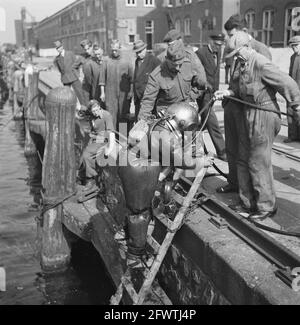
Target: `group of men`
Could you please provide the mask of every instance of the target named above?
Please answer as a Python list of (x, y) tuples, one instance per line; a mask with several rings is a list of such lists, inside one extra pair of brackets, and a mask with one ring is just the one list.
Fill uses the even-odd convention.
[[(225, 35), (219, 34), (211, 35), (209, 42), (197, 51), (184, 45), (181, 35), (175, 30), (171, 30), (164, 39), (167, 49), (157, 57), (147, 52), (147, 45), (141, 39), (133, 44), (136, 55), (135, 65), (122, 53), (120, 41), (114, 40), (111, 45), (111, 54), (109, 58), (103, 58), (103, 51), (86, 40), (81, 45), (86, 53), (86, 58), (78, 63), (73, 54), (63, 50), (61, 42), (55, 44), (60, 54), (55, 60), (59, 70), (62, 74), (62, 82), (66, 85), (72, 86), (82, 106), (88, 106), (91, 110), (97, 112), (95, 119), (100, 118), (103, 114), (108, 122), (100, 124), (104, 131), (118, 130), (119, 123), (128, 123), (130, 112), (130, 106), (133, 99), (135, 106), (135, 122), (142, 120), (147, 122), (174, 103), (185, 102), (192, 104), (201, 116), (213, 141), (218, 158), (228, 162), (229, 166), (228, 184), (217, 189), (219, 193), (239, 192), (241, 203), (231, 208), (237, 211), (249, 213), (252, 220), (260, 220), (273, 216), (277, 212), (271, 157), (272, 144), (280, 129), (280, 109), (276, 100), (276, 93), (279, 92), (286, 100), (293, 118), (289, 120), (290, 128), (289, 137), (291, 141), (299, 138), (300, 100), (299, 80), (300, 72), (300, 36), (294, 37), (290, 43), (295, 52), (291, 64), (290, 76), (282, 72), (271, 62), (272, 58), (269, 49), (249, 35), (245, 29), (244, 21), (239, 15), (231, 16), (224, 26), (228, 36), (227, 50), (225, 56), (227, 70), (231, 72), (228, 78), (229, 90), (219, 91), (220, 79), (221, 49), (225, 41)], [(211, 100), (223, 100), (225, 131), (225, 142), (221, 132), (217, 118), (213, 109), (207, 109)], [(84, 75), (83, 87), (81, 86), (75, 71), (82, 64)], [(95, 153), (94, 148), (86, 157), (86, 163), (92, 167), (91, 160)], [(98, 106), (106, 109), (109, 115), (100, 113)], [(88, 100), (96, 100), (101, 103), (94, 102), (89, 106)], [(298, 86), (294, 79), (298, 80)]]

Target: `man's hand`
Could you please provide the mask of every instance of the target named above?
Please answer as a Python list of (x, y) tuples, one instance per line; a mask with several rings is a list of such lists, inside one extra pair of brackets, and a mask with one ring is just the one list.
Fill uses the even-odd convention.
[(215, 96), (216, 100), (223, 100), (225, 96), (226, 97), (233, 95), (231, 94), (233, 93), (229, 90), (218, 90), (220, 91), (216, 91), (214, 94), (214, 98)]
[(100, 97), (100, 99), (104, 104), (105, 102), (105, 95), (103, 92)]

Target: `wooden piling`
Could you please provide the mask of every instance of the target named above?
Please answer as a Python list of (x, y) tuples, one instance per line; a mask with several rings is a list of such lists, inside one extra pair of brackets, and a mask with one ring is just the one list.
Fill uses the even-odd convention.
[(70, 259), (70, 250), (67, 242), (64, 236), (62, 222), (63, 213), (62, 200), (75, 194), (76, 184), (75, 147), (74, 148), (75, 128), (75, 120), (76, 98), (73, 92), (67, 87), (52, 89), (47, 97), (45, 102), (46, 110), (47, 130), (43, 168), (44, 208), (42, 226), (41, 261), (42, 269), (47, 272), (54, 272), (63, 270), (67, 267)]
[(25, 131), (25, 145), (24, 152), (27, 157), (37, 154), (37, 149), (30, 128), (30, 121), (37, 119), (37, 112), (39, 109), (39, 92), (38, 88), (39, 78), (39, 72), (33, 70), (33, 73), (28, 75), (29, 80), (28, 85), (28, 89), (26, 86), (26, 90), (24, 104)]

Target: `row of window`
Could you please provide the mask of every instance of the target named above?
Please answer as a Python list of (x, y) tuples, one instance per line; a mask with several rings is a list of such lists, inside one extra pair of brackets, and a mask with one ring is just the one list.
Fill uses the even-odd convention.
[[(266, 45), (271, 46), (272, 42), (274, 27), (275, 20), (276, 18), (274, 9), (268, 9), (263, 11), (262, 27), (261, 31), (262, 35), (261, 39)], [(286, 9), (285, 13), (284, 38), (284, 45), (287, 45), (289, 39), (297, 33), (292, 29), (293, 11), (293, 7)], [(245, 16), (248, 26), (249, 32), (255, 36), (259, 32), (255, 29), (258, 24), (256, 24), (256, 13), (253, 9), (246, 12)]]
[[(155, 5), (155, 0), (143, 0), (145, 8), (146, 7), (154, 7)], [(137, 6), (137, 4), (138, 0), (125, 0), (126, 2), (126, 6)]]
[(175, 22), (175, 28), (179, 33), (183, 32), (184, 36), (191, 36), (192, 21), (191, 18), (188, 17), (183, 20), (183, 25), (182, 22), (179, 18)]
[[(164, 6), (169, 7), (177, 7), (185, 5), (191, 4), (193, 0), (164, 0)], [(155, 0), (143, 0), (144, 2), (144, 6), (149, 7), (154, 7), (155, 5)], [(125, 0), (127, 6), (137, 6), (137, 2), (140, 0)], [(203, 0), (196, 0), (199, 2), (205, 1)]]
[[(193, 0), (165, 0), (164, 3), (165, 1), (164, 5), (168, 7), (177, 7), (185, 5), (192, 4)], [(197, 0), (197, 2), (202, 2), (206, 0), (204, 0)]]

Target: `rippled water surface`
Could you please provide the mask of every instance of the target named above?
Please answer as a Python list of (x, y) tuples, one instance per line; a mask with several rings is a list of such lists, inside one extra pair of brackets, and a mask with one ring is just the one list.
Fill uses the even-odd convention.
[(24, 156), (24, 130), (23, 123), (14, 121), (8, 123), (11, 117), (11, 109), (7, 104), (4, 109), (0, 109), (0, 234), (0, 266), (5, 268), (7, 281), (6, 292), (0, 292), (0, 305), (27, 304), (60, 304), (96, 304), (103, 305), (108, 304), (110, 296), (114, 293), (111, 282), (105, 271), (98, 254), (91, 245), (77, 240), (72, 253), (72, 264), (68, 271), (60, 275), (44, 275), (41, 270), (38, 258), (36, 235), (36, 225), (35, 218), (38, 214), (36, 207), (39, 201), (40, 180), (39, 176), (40, 164), (37, 156), (28, 160)]

